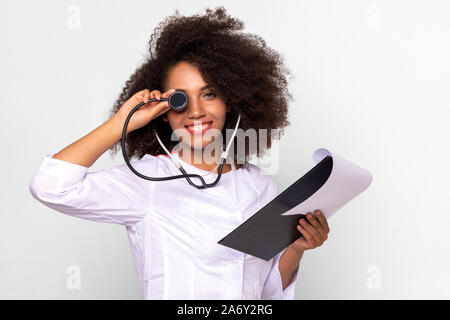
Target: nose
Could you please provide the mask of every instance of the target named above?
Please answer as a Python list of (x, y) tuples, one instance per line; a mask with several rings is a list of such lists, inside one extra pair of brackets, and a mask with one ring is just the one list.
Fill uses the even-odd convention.
[(191, 119), (201, 118), (201, 117), (205, 116), (205, 110), (203, 105), (199, 98), (195, 97), (189, 97), (189, 99), (187, 107), (188, 113), (188, 117)]

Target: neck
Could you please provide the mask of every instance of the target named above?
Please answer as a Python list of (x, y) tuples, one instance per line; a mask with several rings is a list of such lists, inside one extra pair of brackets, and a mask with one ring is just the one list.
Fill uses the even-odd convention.
[[(189, 150), (190, 152), (183, 153), (183, 147), (178, 153), (181, 160), (194, 166), (201, 170), (210, 171), (216, 174), (218, 173), (219, 167), (212, 171), (218, 164), (220, 159), (220, 154), (216, 155), (214, 148), (211, 154), (207, 154), (202, 150), (197, 152), (198, 154), (196, 155), (194, 150), (192, 149)], [(223, 174), (232, 170), (231, 164), (224, 162), (222, 172)], [(236, 165), (236, 169), (240, 168), (240, 165)]]

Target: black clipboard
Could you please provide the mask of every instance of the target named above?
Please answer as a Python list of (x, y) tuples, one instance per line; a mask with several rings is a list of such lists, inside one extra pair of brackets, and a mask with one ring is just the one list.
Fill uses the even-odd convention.
[(307, 199), (325, 184), (331, 173), (333, 166), (333, 158), (330, 156), (326, 156), (310, 170), (285, 190), (217, 243), (268, 261), (292, 243), (302, 236), (297, 227), (300, 218), (306, 216), (303, 214), (285, 215), (281, 215), (301, 203)]

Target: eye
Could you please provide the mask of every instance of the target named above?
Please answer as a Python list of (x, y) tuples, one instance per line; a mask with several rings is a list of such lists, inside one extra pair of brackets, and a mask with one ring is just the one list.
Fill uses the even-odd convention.
[(209, 92), (207, 93), (203, 96), (208, 97), (210, 98), (208, 99), (212, 99), (217, 96), (216, 95), (216, 94), (212, 92)]

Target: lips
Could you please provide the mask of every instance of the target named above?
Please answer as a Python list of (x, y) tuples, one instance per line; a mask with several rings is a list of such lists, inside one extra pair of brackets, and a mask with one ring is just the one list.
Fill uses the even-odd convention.
[(200, 133), (200, 134), (203, 133), (212, 127), (212, 121), (208, 121), (210, 122), (203, 122), (198, 124), (196, 123), (192, 125), (185, 126), (187, 129), (191, 134)]

